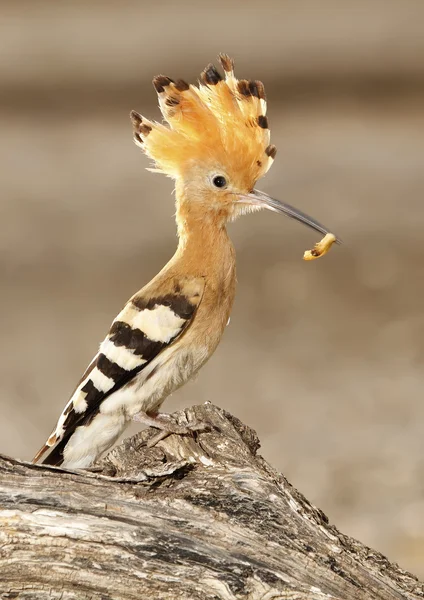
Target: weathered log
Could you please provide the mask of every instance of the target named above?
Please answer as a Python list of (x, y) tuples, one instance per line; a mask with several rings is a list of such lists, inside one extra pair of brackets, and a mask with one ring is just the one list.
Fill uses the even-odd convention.
[(258, 454), (259, 442), (255, 433), (234, 417), (213, 405), (207, 404), (179, 412), (176, 416), (179, 422), (208, 421), (212, 429), (192, 437), (171, 435), (151, 449), (145, 443), (157, 431), (148, 429), (123, 442), (103, 460), (100, 472), (78, 472), (21, 462), (4, 456), (0, 456), (0, 598), (128, 600), (182, 598), (186, 600), (280, 599), (303, 600), (344, 599), (353, 600), (387, 600), (424, 598), (424, 586), (412, 575), (402, 570), (379, 553), (340, 533), (320, 510), (314, 507)]

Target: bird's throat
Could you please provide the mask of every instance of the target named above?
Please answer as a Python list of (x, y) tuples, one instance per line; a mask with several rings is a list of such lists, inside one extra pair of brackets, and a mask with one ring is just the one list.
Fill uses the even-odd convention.
[(227, 232), (224, 219), (219, 215), (210, 213), (205, 214), (184, 204), (177, 204), (177, 212), (176, 216), (178, 231), (179, 243), (177, 253), (178, 258), (189, 271), (200, 273), (214, 273), (218, 276), (223, 271), (227, 273), (235, 267), (235, 251)]

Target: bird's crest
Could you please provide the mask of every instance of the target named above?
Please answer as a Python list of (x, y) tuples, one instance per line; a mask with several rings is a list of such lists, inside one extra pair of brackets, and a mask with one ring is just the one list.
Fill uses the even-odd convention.
[(218, 58), (225, 73), (224, 79), (213, 64), (209, 64), (201, 74), (199, 86), (191, 85), (182, 80), (175, 81), (163, 75), (156, 76), (152, 82), (158, 94), (160, 108), (167, 125), (147, 120), (133, 110), (131, 116), (133, 122), (135, 143), (155, 162), (156, 169), (176, 178), (199, 161), (212, 159), (232, 165), (236, 169), (248, 169), (255, 180), (265, 174), (271, 166), (276, 153), (276, 147), (269, 144), (270, 134), (266, 112), (266, 98), (263, 84), (259, 81), (237, 80), (234, 75), (234, 61), (226, 55), (222, 54)]

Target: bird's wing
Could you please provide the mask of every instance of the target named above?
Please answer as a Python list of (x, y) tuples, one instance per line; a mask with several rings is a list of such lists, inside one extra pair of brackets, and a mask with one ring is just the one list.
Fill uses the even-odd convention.
[(173, 278), (167, 281), (165, 286), (161, 286), (161, 291), (155, 286), (147, 286), (131, 298), (113, 322), (110, 331), (100, 346), (99, 351), (85, 372), (72, 396), (60, 416), (55, 429), (32, 461), (37, 462), (48, 450), (52, 450), (43, 462), (47, 464), (58, 464), (62, 456), (63, 449), (76, 428), (94, 417), (104, 399), (122, 387), (149, 364), (158, 354), (180, 337), (192, 321), (203, 296), (205, 281), (203, 277), (196, 278)]

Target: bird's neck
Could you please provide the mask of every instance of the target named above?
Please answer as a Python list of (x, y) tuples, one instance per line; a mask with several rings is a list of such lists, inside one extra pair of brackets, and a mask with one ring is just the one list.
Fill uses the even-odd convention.
[(176, 216), (178, 230), (179, 244), (175, 258), (182, 262), (188, 271), (202, 273), (212, 273), (218, 278), (222, 272), (226, 272), (234, 266), (235, 260), (234, 248), (226, 230), (225, 221), (221, 215), (201, 211), (180, 201), (177, 205), (177, 212)]

